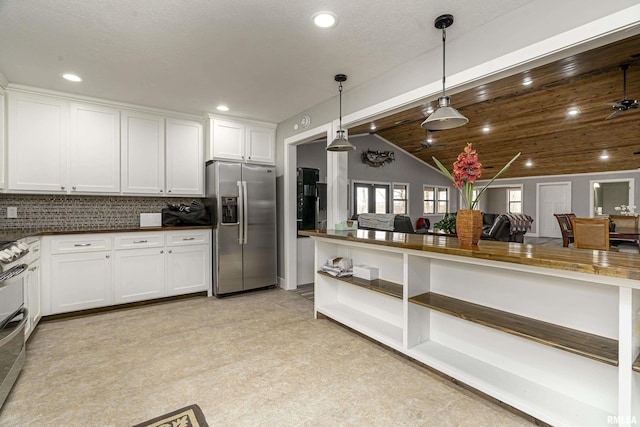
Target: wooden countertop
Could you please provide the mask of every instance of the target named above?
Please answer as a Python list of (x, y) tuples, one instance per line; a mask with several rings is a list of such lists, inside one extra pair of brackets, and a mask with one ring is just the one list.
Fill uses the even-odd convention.
[(57, 229), (55, 230), (46, 228), (36, 229), (14, 229), (0, 230), (0, 241), (12, 241), (27, 237), (32, 237), (73, 234), (115, 233), (130, 232), (144, 232), (167, 231), (179, 230), (200, 229), (212, 229), (213, 227), (209, 225), (203, 226), (187, 226), (165, 227), (124, 228), (112, 229), (77, 229), (72, 228), (68, 229)]
[(504, 262), (618, 278), (640, 280), (640, 254), (614, 252), (512, 243), (483, 240), (475, 247), (461, 246), (456, 238), (424, 234), (413, 234), (366, 230), (344, 231), (329, 230), (325, 231), (311, 230), (299, 230), (297, 234), (313, 237), (317, 237), (422, 251)]

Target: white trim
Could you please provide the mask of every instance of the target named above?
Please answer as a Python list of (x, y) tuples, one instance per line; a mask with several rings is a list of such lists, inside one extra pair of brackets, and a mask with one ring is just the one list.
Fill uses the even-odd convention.
[[(572, 181), (565, 181), (561, 182), (554, 182), (536, 183), (536, 216), (539, 225), (540, 214), (540, 189), (542, 186), (561, 185), (567, 186), (569, 191), (568, 204), (568, 208), (566, 213), (572, 212), (572, 195), (573, 197), (572, 188)], [(538, 236), (540, 235), (539, 229), (540, 227), (536, 224), (536, 231), (535, 235)]]
[(207, 121), (212, 119), (216, 120), (234, 121), (238, 121), (244, 124), (253, 125), (272, 129), (276, 129), (277, 124), (269, 122), (265, 122), (261, 121), (228, 115), (228, 116), (223, 115), (219, 115), (208, 113), (204, 116)]
[[(297, 286), (297, 246), (296, 175), (297, 157), (296, 146), (311, 141), (323, 135), (328, 139), (332, 133), (332, 124), (329, 123), (307, 130), (299, 134), (284, 139), (284, 201), (284, 217), (283, 221), (284, 233), (284, 278), (278, 278), (278, 285), (285, 290), (294, 290)], [(327, 156), (327, 196), (330, 201), (330, 191), (332, 179), (330, 160), (331, 156)], [(335, 215), (331, 210), (332, 205), (328, 200), (327, 224), (335, 224)]]
[(406, 189), (406, 200), (406, 212), (402, 215), (410, 216), (410, 183), (402, 182), (391, 182), (391, 200), (390, 207), (393, 214), (394, 206), (393, 204), (395, 199), (394, 196), (393, 191), (394, 193), (394, 188), (396, 185), (400, 186), (404, 186)]
[(10, 84), (9, 83), (5, 76), (0, 72), (0, 88), (8, 88), (6, 87)]
[[(450, 190), (454, 187), (450, 186), (438, 185), (423, 184), (422, 196), (421, 199), (423, 211), (422, 216), (426, 216), (431, 215), (433, 216), (438, 215), (444, 215), (451, 212), (452, 191)], [(425, 199), (424, 197), (425, 187), (429, 187), (434, 189), (434, 210), (437, 211), (437, 207), (439, 199), (437, 194), (439, 189), (446, 189), (448, 194), (447, 203), (447, 208), (445, 213), (433, 212), (435, 213), (424, 213), (424, 205)], [(458, 206), (462, 206), (461, 194), (459, 197)]]
[(203, 116), (190, 114), (144, 106), (86, 96), (33, 87), (15, 84), (10, 83), (7, 87), (7, 92), (16, 92), (30, 94), (41, 95), (58, 98), (68, 101), (75, 101), (125, 109), (154, 114), (167, 115), (180, 118), (202, 122), (204, 121)]
[(521, 185), (519, 186), (510, 186), (504, 187), (502, 188), (506, 188), (506, 212), (508, 213), (512, 213), (510, 210), (510, 203), (511, 205), (510, 196), (510, 192), (513, 190), (518, 189), (520, 193), (520, 200), (519, 202), (521, 206), (521, 211), (518, 213), (524, 213), (524, 195), (523, 186)]
[(592, 180), (589, 181), (589, 213), (590, 217), (595, 217), (594, 206), (594, 183), (598, 182), (599, 183), (628, 182), (629, 186), (629, 190), (628, 205), (635, 205), (635, 178), (622, 178), (618, 179)]
[[(549, 175), (540, 175), (528, 177), (500, 178), (494, 181), (494, 183), (498, 183), (504, 186), (508, 186), (509, 181), (535, 180), (546, 179), (568, 179), (576, 177), (599, 175), (633, 174), (636, 174), (640, 172), (640, 168), (638, 169), (615, 171), (594, 172), (582, 173), (569, 174)], [(489, 181), (487, 180), (479, 180), (475, 183), (479, 185)], [(493, 187), (493, 184), (492, 184), (489, 188)]]

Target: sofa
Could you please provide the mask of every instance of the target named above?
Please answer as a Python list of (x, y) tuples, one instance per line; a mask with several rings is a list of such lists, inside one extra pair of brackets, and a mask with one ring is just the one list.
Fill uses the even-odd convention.
[(483, 213), (483, 222), (481, 240), (488, 240), (523, 243), (526, 231), (530, 229), (533, 220), (530, 216), (523, 214), (497, 214)]
[[(411, 220), (409, 216), (401, 215), (395, 215), (393, 222), (393, 232), (398, 232), (415, 234), (416, 232), (413, 227)], [(363, 226), (359, 220), (358, 225), (358, 229), (374, 230), (378, 230), (389, 231), (391, 230), (384, 230), (380, 228), (374, 228)], [(351, 220), (358, 220), (359, 216), (357, 214), (352, 216)]]

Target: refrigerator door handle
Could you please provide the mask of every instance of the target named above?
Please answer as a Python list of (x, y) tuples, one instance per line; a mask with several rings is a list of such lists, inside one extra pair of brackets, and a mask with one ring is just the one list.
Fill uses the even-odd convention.
[(237, 181), (239, 199), (237, 208), (238, 212), (238, 243), (242, 245), (244, 241), (244, 229), (243, 227), (245, 214), (244, 210), (245, 206), (245, 195), (243, 191), (243, 181)]
[(243, 191), (243, 195), (242, 199), (243, 205), (243, 244), (248, 244), (248, 196), (247, 185), (246, 181), (242, 181)]

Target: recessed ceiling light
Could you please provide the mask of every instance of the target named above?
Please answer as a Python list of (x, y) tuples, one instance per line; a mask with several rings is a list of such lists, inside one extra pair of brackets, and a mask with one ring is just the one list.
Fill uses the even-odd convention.
[(526, 161), (525, 166), (530, 167), (534, 164), (532, 162), (531, 160), (527, 160), (527, 163)]
[(218, 105), (216, 108), (217, 110), (222, 111), (229, 111), (229, 107), (225, 105)]
[(426, 142), (428, 143), (432, 143), (433, 141), (433, 139), (431, 135), (427, 136)]
[(370, 130), (374, 130), (376, 129), (376, 125), (372, 123), (370, 126)]
[(577, 108), (571, 108), (567, 110), (567, 114), (570, 116), (577, 116), (580, 112), (581, 111)]
[(527, 77), (523, 79), (522, 85), (524, 86), (528, 86), (532, 84), (533, 82), (531, 78)]
[(484, 126), (482, 129), (482, 130), (484, 133), (488, 133), (490, 131), (490, 127), (488, 126)]
[(317, 27), (324, 28), (331, 28), (335, 26), (337, 22), (337, 18), (335, 14), (331, 12), (326, 11), (318, 12), (312, 16), (312, 21)]
[(68, 73), (64, 73), (66, 74), (62, 74), (62, 77), (67, 80), (73, 82), (81, 82), (82, 80), (80, 77), (74, 74)]
[(603, 160), (605, 160), (609, 158), (609, 155), (605, 152), (604, 152), (600, 155), (600, 159)]

